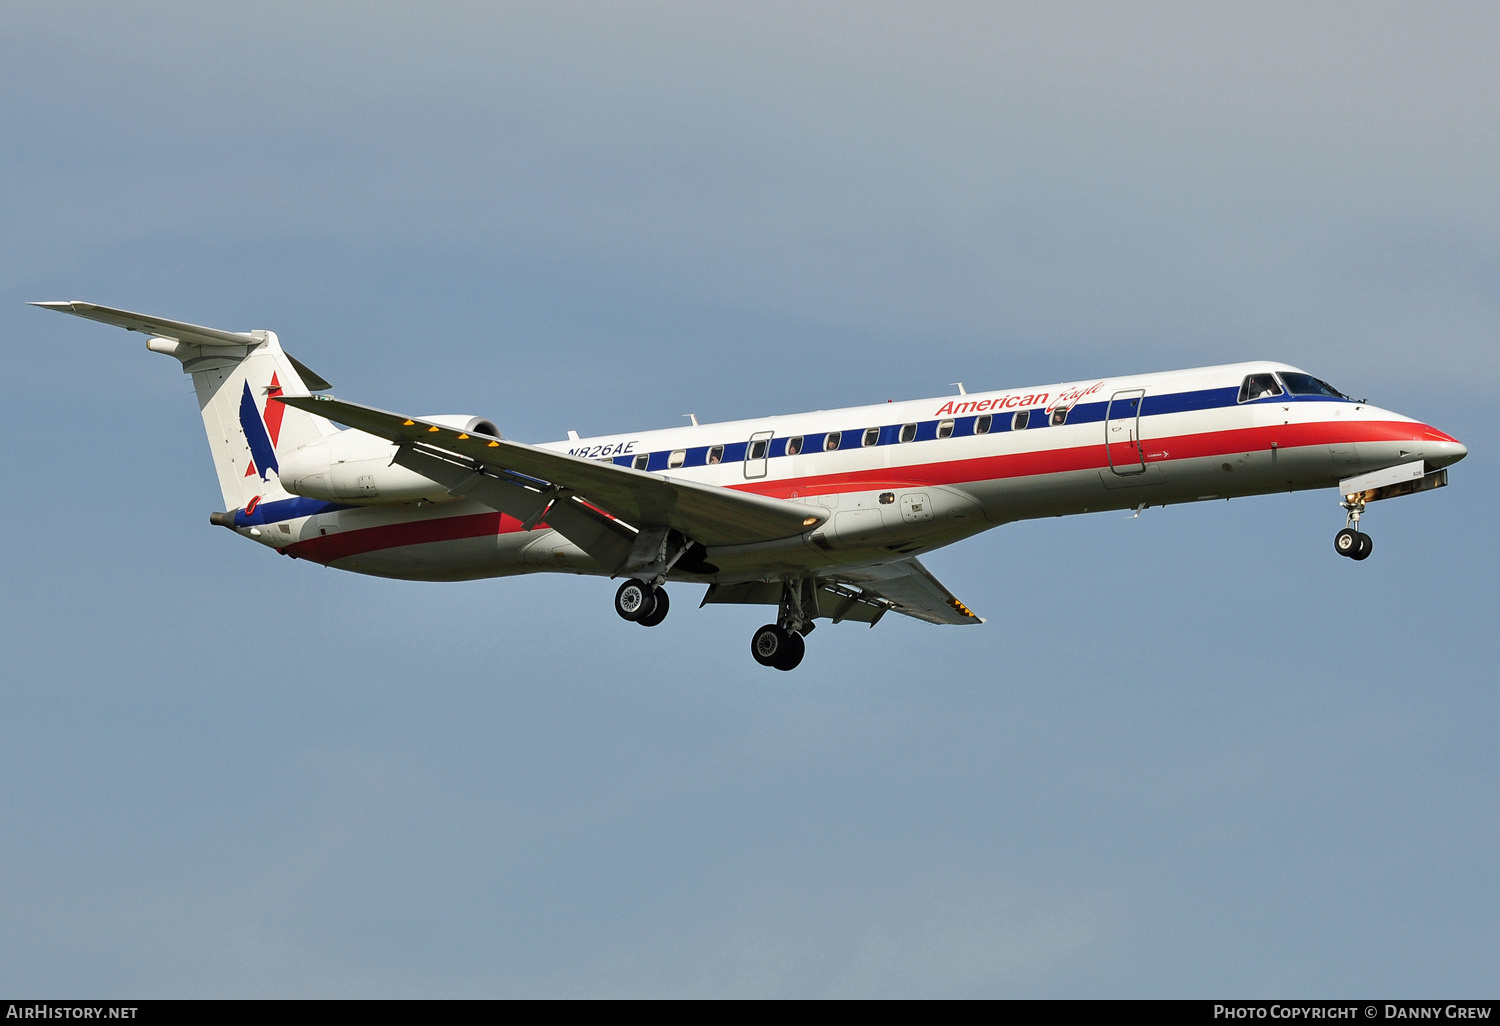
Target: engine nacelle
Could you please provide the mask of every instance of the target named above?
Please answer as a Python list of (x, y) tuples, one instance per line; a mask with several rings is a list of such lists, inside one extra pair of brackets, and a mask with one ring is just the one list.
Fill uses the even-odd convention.
[[(359, 505), (399, 504), (419, 501), (438, 502), (453, 501), (454, 497), (443, 486), (420, 474), (392, 463), (396, 450), (395, 444), (377, 436), (349, 428), (279, 458), (281, 485), (291, 493), (321, 500)], [(463, 431), (497, 437), (501, 434), (491, 421), (474, 416), (440, 415), (421, 419)]]

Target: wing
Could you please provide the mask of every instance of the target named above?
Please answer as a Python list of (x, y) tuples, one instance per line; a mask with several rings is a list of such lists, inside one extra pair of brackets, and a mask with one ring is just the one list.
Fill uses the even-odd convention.
[[(582, 458), (508, 440), (469, 432), (324, 396), (280, 398), (283, 402), (402, 445), (398, 461), (443, 483), (453, 491), (510, 513), (515, 497), (496, 488), (525, 489), (537, 501), (545, 499), (556, 513), (558, 499), (574, 499), (644, 531), (668, 527), (705, 546), (748, 543), (793, 537), (816, 527), (827, 518), (827, 511), (818, 507), (692, 482)], [(587, 551), (592, 551), (566, 523), (553, 523), (553, 513), (547, 513), (547, 521)], [(539, 505), (535, 511), (538, 520), (547, 507)]]
[(914, 557), (897, 562), (837, 572), (832, 579), (859, 587), (864, 593), (885, 600), (897, 612), (928, 622), (942, 624), (976, 624), (985, 622), (949, 591)]
[[(932, 623), (963, 625), (985, 622), (949, 592), (915, 557), (891, 563), (853, 569), (841, 569), (819, 576), (814, 597), (803, 599), (804, 604), (816, 602), (816, 616), (830, 618), (835, 622), (850, 620), (874, 624), (889, 610)], [(712, 585), (702, 603), (761, 604), (776, 605), (782, 601), (785, 585), (779, 581)]]

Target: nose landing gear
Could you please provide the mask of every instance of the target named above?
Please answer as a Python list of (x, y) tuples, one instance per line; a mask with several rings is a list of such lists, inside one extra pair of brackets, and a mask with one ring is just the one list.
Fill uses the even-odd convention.
[(1360, 517), (1364, 510), (1364, 503), (1345, 501), (1341, 503), (1347, 514), (1346, 527), (1338, 532), (1335, 537), (1335, 551), (1340, 555), (1359, 561), (1368, 558), (1374, 546), (1369, 535), (1358, 530)]

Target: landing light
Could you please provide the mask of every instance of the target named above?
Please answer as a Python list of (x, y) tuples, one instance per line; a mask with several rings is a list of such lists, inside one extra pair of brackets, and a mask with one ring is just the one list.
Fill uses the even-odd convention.
[(810, 527), (819, 522), (819, 518), (815, 516), (809, 516), (804, 519), (803, 523), (804, 527)]

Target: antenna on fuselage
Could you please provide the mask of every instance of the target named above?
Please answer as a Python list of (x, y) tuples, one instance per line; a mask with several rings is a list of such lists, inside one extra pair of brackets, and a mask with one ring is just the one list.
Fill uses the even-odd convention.
[(967, 391), (962, 381), (949, 383), (957, 387), (960, 395), (967, 395)]
[(693, 413), (685, 413), (684, 416), (690, 419), (692, 426), (696, 427), (700, 426), (695, 414)]

